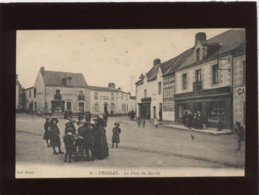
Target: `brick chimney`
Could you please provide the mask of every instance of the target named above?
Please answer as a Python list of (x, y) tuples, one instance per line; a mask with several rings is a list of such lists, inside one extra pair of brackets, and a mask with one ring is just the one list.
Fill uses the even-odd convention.
[(42, 67), (41, 66), (40, 71), (42, 74), (42, 76), (45, 72), (45, 68), (43, 67)]
[(155, 66), (161, 63), (161, 60), (157, 58), (158, 59), (154, 59), (153, 64), (153, 66)]
[(200, 32), (196, 34), (195, 37), (195, 46), (198, 42), (205, 41), (206, 41), (206, 34), (204, 32)]
[(115, 83), (108, 83), (108, 88), (113, 89), (115, 89)]

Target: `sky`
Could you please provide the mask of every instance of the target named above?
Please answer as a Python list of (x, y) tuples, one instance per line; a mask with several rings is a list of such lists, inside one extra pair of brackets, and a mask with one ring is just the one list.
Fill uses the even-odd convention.
[(138, 79), (141, 73), (146, 73), (152, 68), (154, 59), (159, 58), (163, 62), (168, 60), (178, 55), (188, 49), (194, 46), (194, 38), (196, 33), (201, 32), (206, 32), (207, 40), (230, 29), (166, 29), (132, 30), (114, 30), (21, 30), (17, 31), (16, 66), (16, 71), (19, 81), (24, 88), (28, 88), (34, 85), (37, 75), (41, 67), (45, 67), (45, 70), (79, 73), (83, 74), (88, 85), (107, 87), (109, 82), (115, 82), (116, 88), (120, 87), (123, 91), (135, 94), (135, 83)]

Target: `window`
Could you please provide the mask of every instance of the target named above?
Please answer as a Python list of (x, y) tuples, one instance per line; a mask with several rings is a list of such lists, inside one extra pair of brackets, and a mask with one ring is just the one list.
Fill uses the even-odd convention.
[(200, 61), (200, 48), (197, 48), (196, 51), (196, 60), (197, 62)]
[(195, 80), (196, 82), (200, 82), (201, 80), (201, 69), (197, 70), (195, 72)]
[(218, 84), (218, 64), (214, 65), (212, 67), (212, 84)]
[(31, 99), (31, 90), (29, 90), (29, 96)]
[(187, 89), (187, 74), (185, 73), (183, 74), (182, 75), (182, 87), (183, 89)]
[(158, 93), (160, 96), (161, 92), (161, 82), (158, 82)]
[(94, 94), (94, 99), (96, 99), (97, 101), (98, 97), (98, 93), (96, 91)]
[(56, 90), (56, 94), (59, 95), (60, 95), (60, 90)]
[(84, 91), (83, 90), (79, 90), (79, 95), (83, 95), (84, 93)]
[(95, 106), (94, 108), (95, 112), (99, 112), (99, 105), (96, 101)]
[(113, 102), (114, 98), (114, 93), (111, 93), (111, 99)]
[(225, 118), (225, 102), (223, 101), (220, 101), (216, 102), (211, 102), (209, 106), (209, 110), (208, 121), (211, 122), (218, 122), (220, 120), (224, 120)]
[(34, 99), (36, 96), (36, 88), (34, 88)]
[(147, 96), (147, 90), (145, 88), (144, 93), (144, 98), (148, 97)]
[(242, 79), (244, 85), (246, 82), (246, 61), (243, 61), (243, 81)]

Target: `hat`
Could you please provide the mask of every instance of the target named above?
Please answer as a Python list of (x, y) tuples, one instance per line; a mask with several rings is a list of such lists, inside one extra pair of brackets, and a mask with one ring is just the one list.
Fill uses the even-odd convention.
[(51, 121), (52, 124), (54, 120), (55, 121), (58, 123), (58, 119), (56, 118), (52, 118)]
[(121, 125), (117, 122), (113, 125), (117, 125), (119, 126)]
[(97, 116), (101, 119), (103, 119), (103, 115), (102, 116), (101, 114)]

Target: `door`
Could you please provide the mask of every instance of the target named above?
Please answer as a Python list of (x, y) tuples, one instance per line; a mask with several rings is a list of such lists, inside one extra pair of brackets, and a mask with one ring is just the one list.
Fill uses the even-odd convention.
[(37, 112), (37, 102), (34, 102), (34, 112)]
[(84, 102), (79, 102), (79, 112), (84, 112)]
[(156, 106), (153, 106), (153, 118), (156, 118)]
[(162, 103), (159, 103), (159, 120), (162, 121)]
[(72, 109), (71, 102), (66, 102), (66, 108), (67, 110), (71, 110)]

